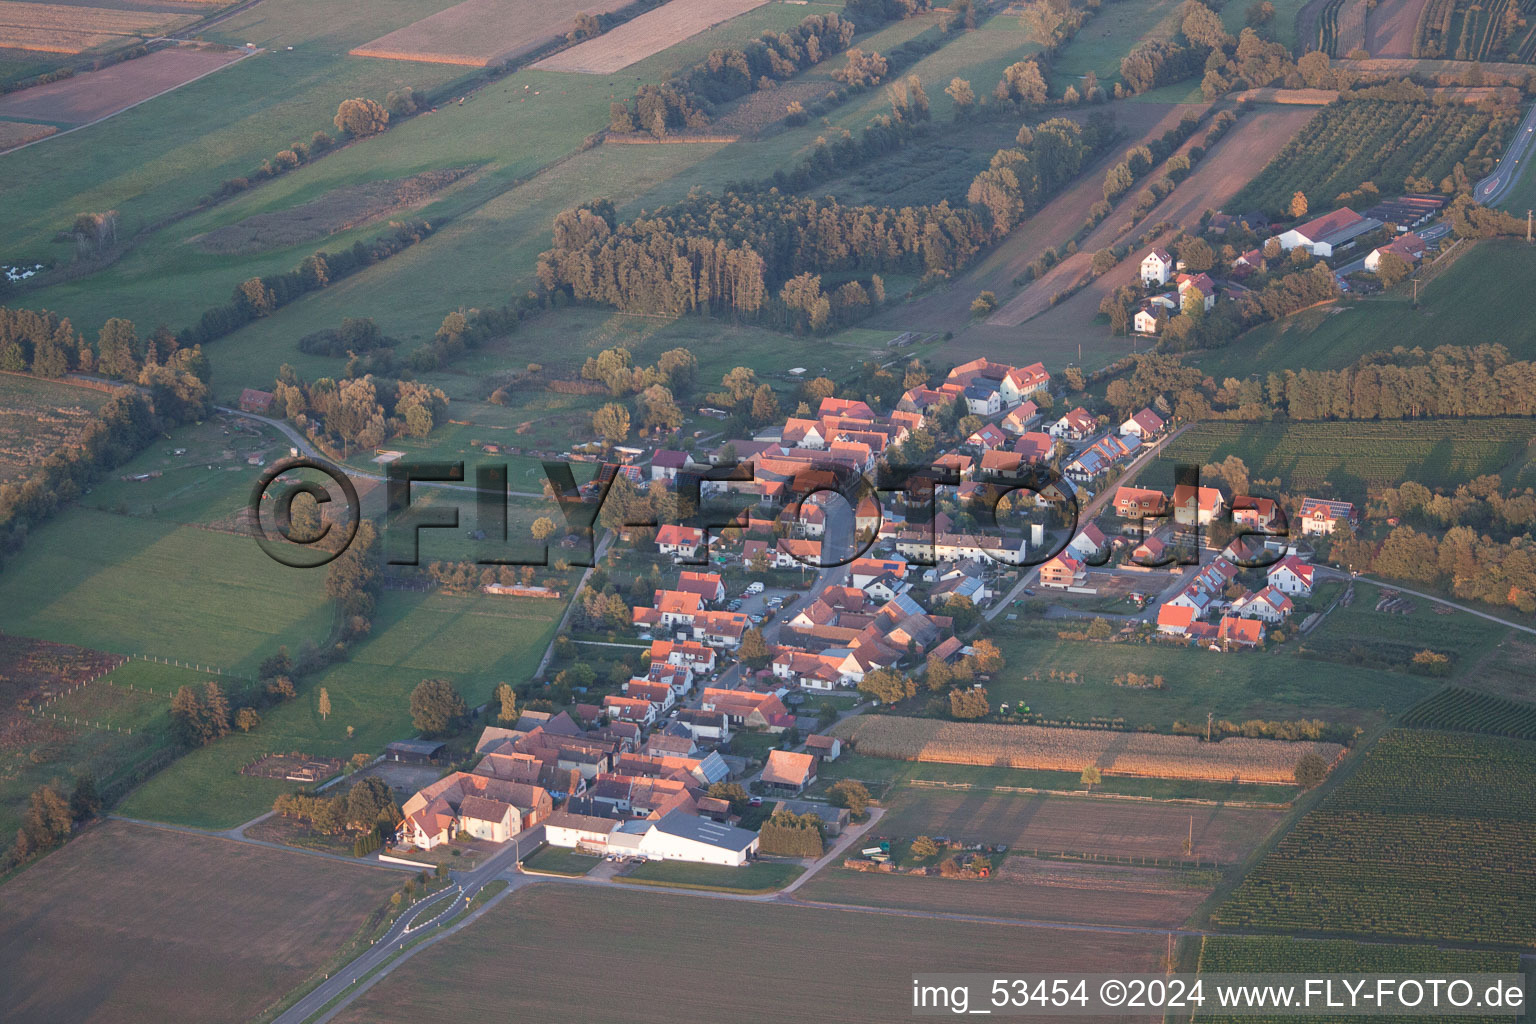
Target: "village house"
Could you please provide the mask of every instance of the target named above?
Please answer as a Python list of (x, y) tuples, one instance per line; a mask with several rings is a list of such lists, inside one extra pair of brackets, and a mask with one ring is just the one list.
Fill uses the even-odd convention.
[(1050, 386), (1050, 376), (1040, 361), (1024, 367), (1012, 368), (1006, 373), (998, 385), (1006, 408), (1018, 405), (1033, 396), (1048, 391)]
[(1162, 540), (1155, 536), (1148, 536), (1134, 548), (1131, 554), (1131, 560), (1136, 564), (1149, 567), (1154, 567), (1162, 564), (1166, 553), (1166, 546)]
[(659, 553), (677, 558), (690, 559), (695, 558), (704, 540), (704, 535), (702, 529), (674, 524), (667, 524), (659, 528), (656, 537), (656, 543)]
[(1198, 292), (1202, 299), (1202, 309), (1208, 311), (1214, 307), (1216, 296), (1216, 284), (1206, 272), (1194, 275), (1180, 273), (1176, 279), (1181, 311), (1188, 312), (1193, 300), (1194, 293)]
[(1100, 564), (1108, 552), (1108, 540), (1100, 528), (1094, 522), (1089, 522), (1074, 537), (1068, 545), (1067, 549), (1073, 556), (1086, 563)]
[(1277, 521), (1284, 525), (1284, 515), (1278, 504), (1272, 499), (1263, 497), (1239, 496), (1233, 499), (1232, 520), (1236, 527), (1261, 533), (1268, 533)]
[(1063, 552), (1040, 566), (1039, 573), (1039, 581), (1042, 586), (1062, 588), (1081, 586), (1086, 577), (1086, 571), (1082, 562), (1070, 554)]
[(670, 483), (676, 480), (678, 475), (689, 462), (689, 457), (685, 452), (662, 449), (653, 453), (651, 464), (650, 478), (653, 482), (658, 481)]
[(1056, 443), (1049, 434), (1037, 431), (1030, 431), (1021, 435), (1014, 444), (1012, 450), (1021, 456), (1025, 462), (1041, 462), (1049, 460), (1054, 451)]
[(997, 425), (988, 423), (975, 431), (966, 439), (966, 443), (986, 450), (1001, 448), (1008, 443), (1009, 439), (1005, 432)]
[(1013, 409), (999, 422), (999, 426), (1006, 432), (1016, 435), (1024, 434), (1038, 424), (1042, 417), (1038, 407), (1034, 401), (1026, 401)]
[(679, 581), (675, 589), (680, 592), (697, 594), (704, 603), (717, 603), (725, 599), (725, 590), (722, 577), (718, 573), (683, 570), (680, 574)]
[(1176, 265), (1172, 256), (1165, 248), (1154, 248), (1145, 254), (1140, 265), (1140, 279), (1143, 285), (1148, 287), (1159, 286), (1166, 284)]
[(1225, 496), (1218, 488), (1188, 484), (1175, 485), (1172, 501), (1175, 523), (1181, 528), (1187, 528), (1193, 525), (1208, 526), (1215, 520), (1225, 506)]
[(967, 411), (971, 414), (986, 417), (994, 416), (1001, 412), (1003, 404), (998, 383), (979, 379), (966, 386), (962, 394), (966, 405)]
[(1195, 609), (1186, 605), (1177, 605), (1169, 603), (1159, 606), (1157, 621), (1157, 628), (1159, 633), (1182, 636), (1186, 634), (1190, 625), (1195, 619)]
[(1404, 260), (1411, 267), (1416, 266), (1428, 250), (1428, 245), (1421, 236), (1413, 232), (1409, 232), (1397, 237), (1387, 244), (1374, 248), (1364, 259), (1364, 269), (1374, 273), (1379, 271), (1382, 255), (1391, 254)]
[(1144, 517), (1158, 517), (1164, 514), (1167, 495), (1162, 491), (1126, 486), (1117, 488), (1113, 504), (1116, 514), (1123, 518), (1140, 519)]
[(1303, 535), (1321, 535), (1333, 533), (1342, 527), (1342, 532), (1354, 531), (1358, 521), (1358, 515), (1354, 506), (1349, 502), (1314, 498), (1303, 498), (1298, 517)]
[(1134, 332), (1141, 335), (1152, 336), (1158, 334), (1169, 319), (1169, 309), (1166, 305), (1148, 300), (1140, 304), (1132, 318), (1132, 325)]
[(1216, 638), (1223, 643), (1246, 647), (1254, 647), (1262, 644), (1265, 634), (1264, 623), (1256, 619), (1248, 619), (1225, 615), (1220, 621)]
[(1232, 603), (1232, 611), (1246, 618), (1256, 618), (1271, 624), (1281, 623), (1293, 612), (1294, 606), (1290, 598), (1273, 586), (1265, 586), (1259, 592), (1247, 594)]
[(1312, 565), (1302, 561), (1294, 555), (1288, 555), (1270, 568), (1267, 574), (1268, 585), (1281, 593), (1294, 596), (1310, 596), (1313, 590), (1315, 571)]
[(461, 833), (492, 842), (506, 842), (513, 836), (544, 821), (552, 811), (552, 799), (543, 788), (462, 772), (456, 772), (418, 791), (402, 805), (403, 819), (399, 835), (399, 841), (427, 850), (450, 841)]
[(1078, 407), (1067, 413), (1051, 425), (1049, 432), (1051, 437), (1069, 440), (1081, 440), (1091, 435), (1097, 428), (1097, 424), (1093, 416), (1082, 407)]
[(1160, 433), (1166, 427), (1163, 419), (1150, 409), (1143, 409), (1122, 423), (1118, 429), (1121, 436), (1136, 436), (1144, 442)]

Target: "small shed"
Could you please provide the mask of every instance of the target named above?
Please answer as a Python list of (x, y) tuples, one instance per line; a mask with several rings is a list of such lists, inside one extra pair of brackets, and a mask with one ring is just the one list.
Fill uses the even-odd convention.
[(438, 741), (418, 740), (393, 741), (385, 747), (384, 756), (386, 760), (405, 763), (430, 764), (439, 760), (445, 748), (445, 743)]

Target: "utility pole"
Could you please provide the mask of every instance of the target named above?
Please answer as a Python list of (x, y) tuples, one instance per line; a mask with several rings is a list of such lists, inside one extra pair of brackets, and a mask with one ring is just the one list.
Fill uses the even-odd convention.
[(1206, 740), (1210, 743), (1211, 737), (1213, 713), (1208, 711), (1208, 718)]
[(1527, 240), (1528, 244), (1532, 242), (1532, 210), (1528, 208), (1527, 215)]
[(1413, 287), (1412, 308), (1417, 310), (1417, 294), (1418, 280), (1416, 276), (1413, 280)]

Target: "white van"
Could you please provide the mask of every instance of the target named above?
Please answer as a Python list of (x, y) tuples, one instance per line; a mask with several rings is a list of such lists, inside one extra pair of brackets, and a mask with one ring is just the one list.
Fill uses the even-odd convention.
[(761, 594), (764, 590), (764, 584), (759, 581), (754, 581), (747, 586), (746, 593), (752, 595)]

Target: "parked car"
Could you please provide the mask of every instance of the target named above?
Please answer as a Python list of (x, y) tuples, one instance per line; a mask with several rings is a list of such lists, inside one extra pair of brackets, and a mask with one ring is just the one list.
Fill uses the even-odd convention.
[(756, 807), (762, 806), (763, 802), (763, 798), (759, 796), (754, 796), (749, 799), (749, 806)]

